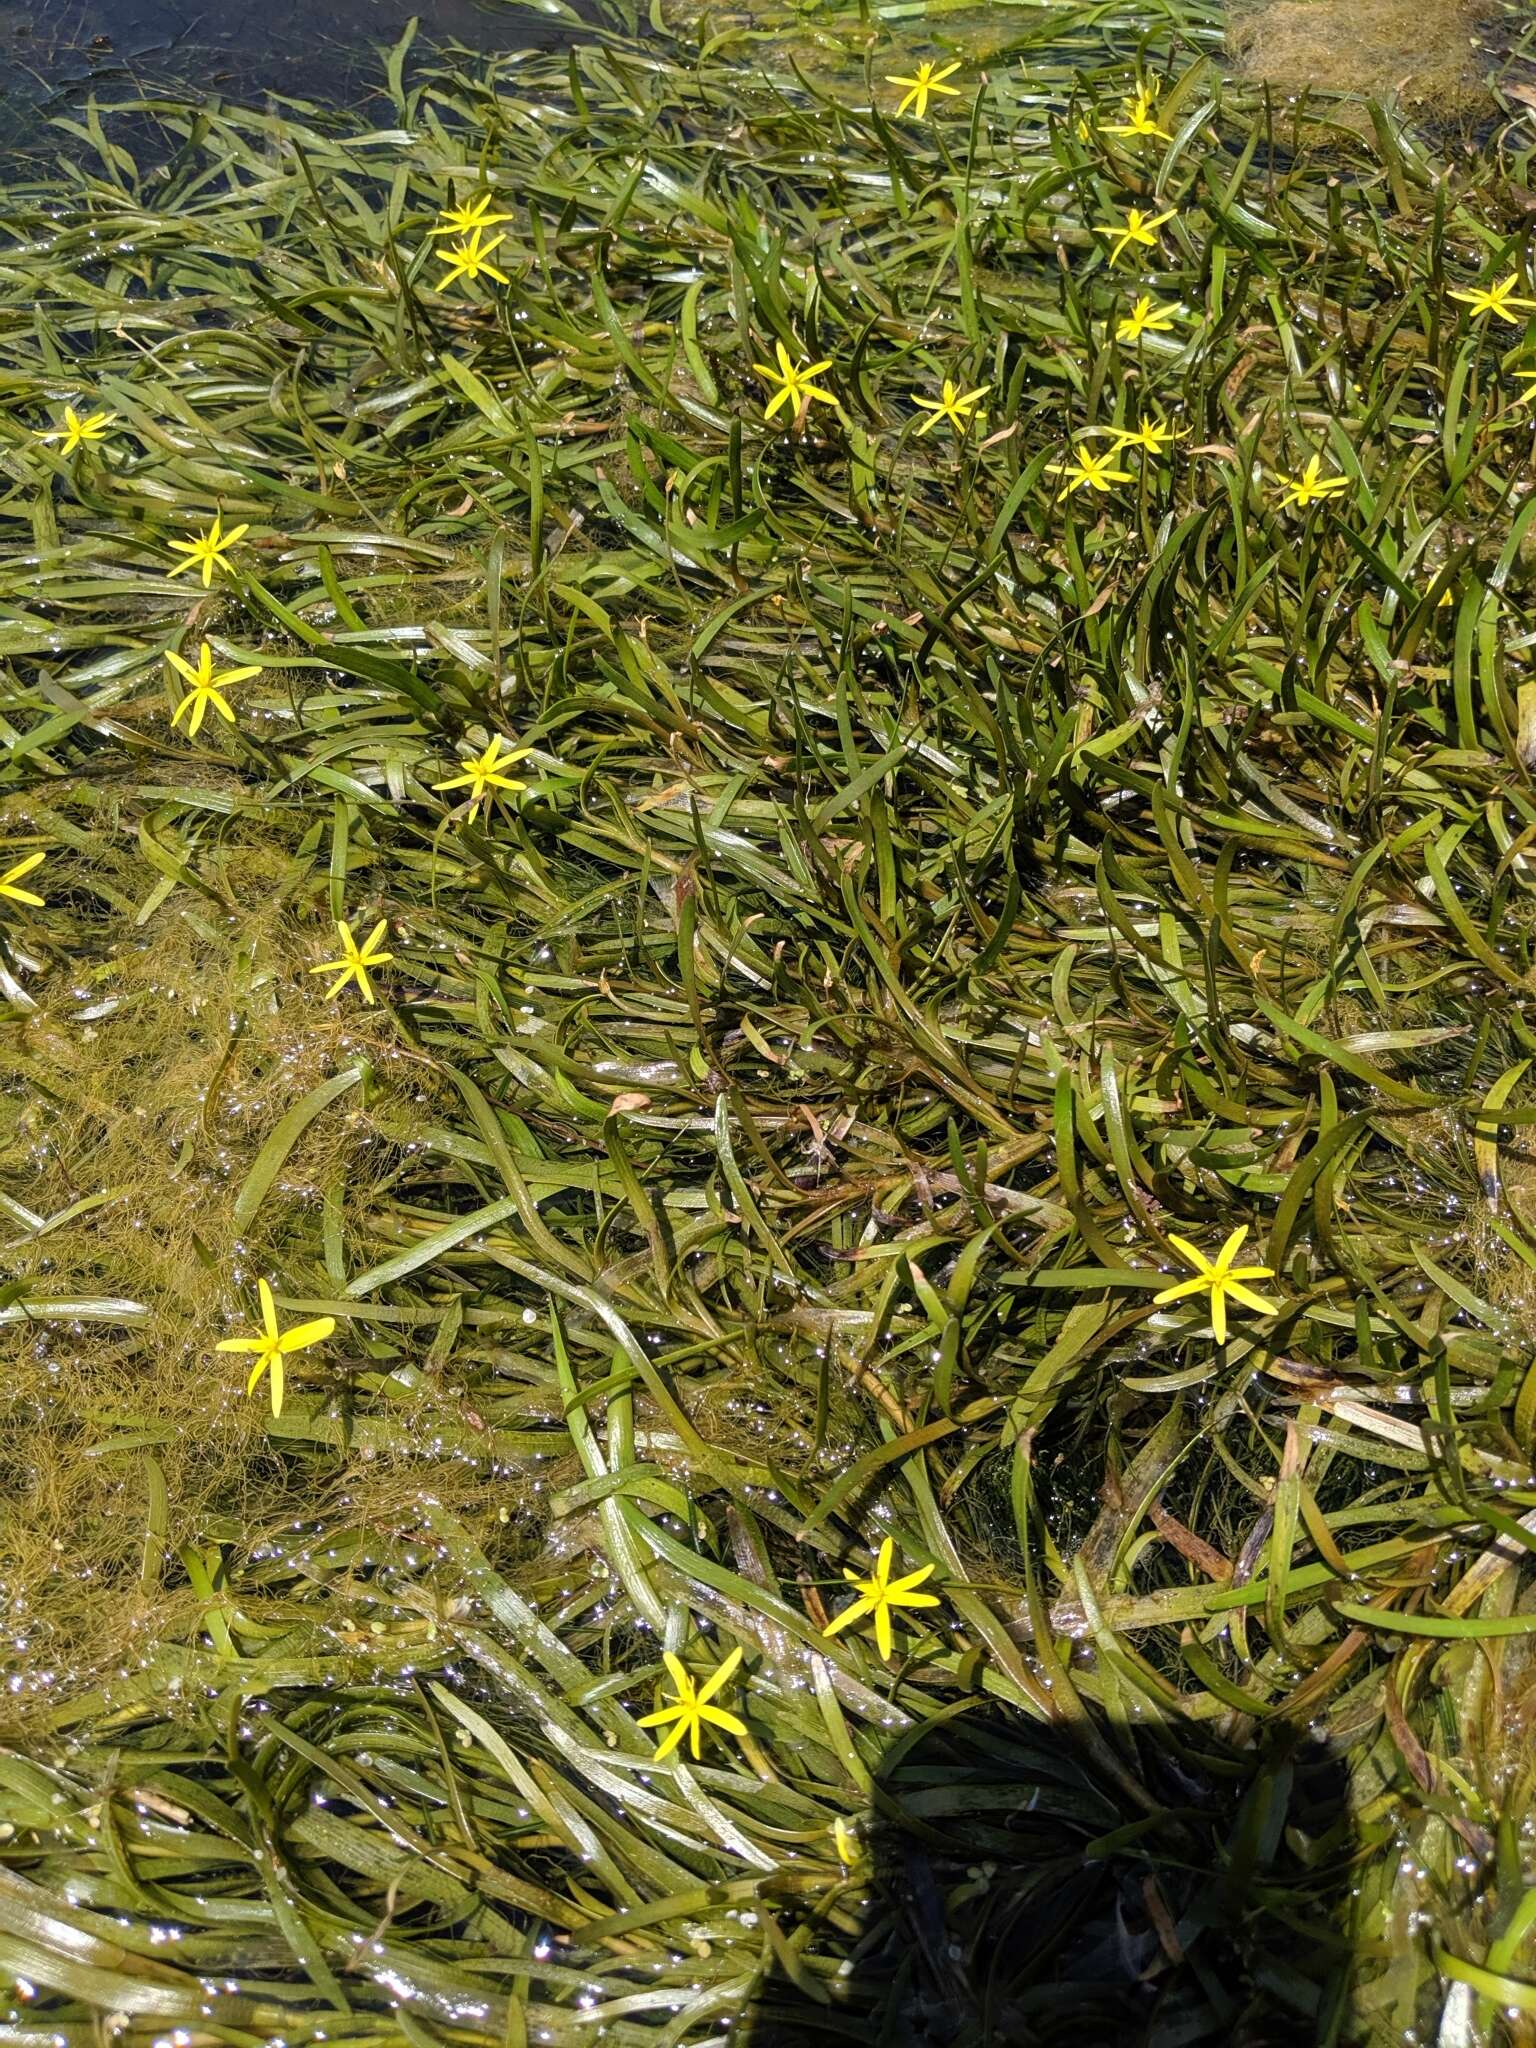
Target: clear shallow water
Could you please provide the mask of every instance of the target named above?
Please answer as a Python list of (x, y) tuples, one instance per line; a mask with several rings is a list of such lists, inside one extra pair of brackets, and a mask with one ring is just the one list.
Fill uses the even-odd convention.
[[(165, 93), (259, 102), (267, 94), (344, 107), (364, 107), (383, 85), (380, 55), (417, 21), (416, 58), (448, 45), (479, 52), (562, 47), (581, 35), (587, 0), (227, 0), (0, 0), (0, 162), (57, 153), (45, 118), (81, 104), (94, 92), (108, 99)], [(1283, 96), (1318, 86), (1389, 98), (1423, 118), (1491, 115), (1484, 88), (1493, 79), (1529, 81), (1514, 97), (1536, 101), (1536, 82), (1514, 17), (1502, 22), (1483, 17), (1469, 0), (1235, 0), (1230, 12), (1232, 68), (1266, 77)], [(1004, 32), (1012, 10), (1007, 4), (954, 6), (938, 0), (932, 12), (949, 38), (969, 36), (979, 51)], [(923, 0), (888, 0), (874, 11), (896, 30), (922, 34)]]
[(379, 48), (395, 43), (414, 16), (419, 22), (418, 50), (453, 43), (477, 50), (558, 46), (574, 33), (571, 15), (504, 0), (275, 0), (0, 0), (0, 151), (42, 147), (42, 116), (79, 103), (91, 92), (122, 95), (175, 89), (247, 99), (267, 92), (342, 105), (363, 103), (380, 85)]

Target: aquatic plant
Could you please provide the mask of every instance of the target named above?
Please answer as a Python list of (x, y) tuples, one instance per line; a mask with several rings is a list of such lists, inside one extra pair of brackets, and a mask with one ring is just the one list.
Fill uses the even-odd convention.
[(72, 454), (78, 447), (101, 441), (105, 438), (116, 416), (106, 410), (80, 414), (71, 404), (64, 407), (64, 427), (55, 429), (38, 430), (37, 438), (43, 441), (61, 440), (63, 444), (60, 453), (65, 456)]
[(252, 1394), (265, 1376), (268, 1380), (273, 1418), (281, 1417), (285, 1389), (286, 1361), (289, 1355), (316, 1345), (332, 1335), (336, 1326), (334, 1317), (317, 1318), (282, 1331), (278, 1325), (274, 1295), (270, 1284), (264, 1277), (257, 1282), (262, 1326), (255, 1335), (222, 1339), (215, 1347), (218, 1351), (255, 1354), (246, 1387), (247, 1394)]
[(208, 527), (189, 541), (169, 537), (166, 544), (172, 549), (184, 554), (187, 559), (168, 570), (168, 574), (173, 577), (193, 568), (199, 569), (204, 589), (211, 588), (214, 570), (231, 571), (230, 551), (250, 529), (246, 522), (226, 530), (222, 527), (222, 514), (216, 514)]
[(354, 980), (365, 1003), (372, 1005), (377, 1000), (370, 971), (392, 962), (395, 955), (382, 950), (382, 942), (388, 930), (388, 919), (380, 919), (360, 945), (346, 920), (339, 920), (336, 928), (342, 949), (341, 956), (309, 968), (312, 974), (327, 974), (342, 970), (326, 992), (327, 1000), (334, 1000)]
[(953, 60), (943, 65), (929, 58), (917, 63), (915, 71), (910, 75), (887, 75), (887, 81), (904, 89), (896, 110), (898, 119), (910, 112), (920, 119), (927, 118), (929, 98), (961, 97), (961, 88), (944, 83), (961, 69), (960, 60)]
[(734, 1715), (710, 1703), (716, 1694), (732, 1679), (744, 1655), (738, 1644), (700, 1686), (679, 1659), (668, 1651), (663, 1659), (674, 1690), (675, 1702), (639, 1719), (637, 1725), (642, 1728), (660, 1727), (672, 1723), (670, 1732), (658, 1742), (653, 1761), (662, 1762), (686, 1737), (694, 1762), (701, 1759), (701, 1737), (707, 1723), (739, 1737), (748, 1734), (747, 1725)]
[[(1529, 1829), (1536, 1227), (1529, 1142), (1535, 743), (1526, 336), (1452, 296), (1519, 270), (1514, 154), (1440, 162), (1388, 110), (1288, 109), (1220, 78), (1211, 16), (1070, 5), (1004, 12), (944, 70), (927, 37), (817, 13), (687, 35), (622, 18), (480, 69), (388, 58), (388, 117), (155, 102), (66, 117), (57, 169), (11, 185), (0, 284), (0, 659), (5, 665), (0, 1553), (10, 1743), (0, 1760), (0, 2009), (18, 2041), (755, 2042), (1518, 2038), (1536, 2001)], [(172, 729), (171, 646), (249, 653), (237, 718)], [(66, 460), (39, 437), (85, 389), (116, 417), (110, 445)], [(272, 1391), (264, 1407), (221, 1346), (256, 1281)], [(1241, 1245), (1273, 1288), (1220, 1328)], [(281, 1343), (331, 1325), (324, 1353), (280, 1386)], [(887, 76), (946, 89), (900, 130)], [(1117, 267), (1100, 230), (1134, 213), (1152, 239)]]
[(1162, 1306), (1201, 1293), (1209, 1295), (1212, 1330), (1218, 1344), (1227, 1341), (1226, 1296), (1260, 1314), (1277, 1314), (1281, 1305), (1259, 1295), (1243, 1283), (1253, 1279), (1272, 1277), (1272, 1269), (1264, 1266), (1237, 1266), (1233, 1263), (1250, 1228), (1242, 1224), (1232, 1231), (1212, 1261), (1199, 1248), (1170, 1230), (1167, 1234), (1169, 1245), (1195, 1269), (1195, 1277), (1178, 1282), (1154, 1295), (1154, 1306)]
[(212, 709), (228, 723), (235, 723), (235, 714), (223, 692), (234, 684), (261, 673), (259, 663), (215, 672), (212, 665), (213, 655), (209, 642), (203, 641), (195, 668), (173, 649), (166, 650), (166, 659), (189, 687), (172, 712), (171, 722), (174, 727), (189, 713), (187, 731), (189, 738), (196, 738), (208, 710)]
[(895, 1547), (891, 1538), (883, 1540), (873, 1572), (866, 1579), (846, 1569), (844, 1574), (859, 1596), (837, 1614), (822, 1632), (829, 1637), (868, 1618), (873, 1622), (880, 1655), (888, 1661), (894, 1650), (893, 1611), (936, 1607), (941, 1604), (937, 1595), (916, 1590), (931, 1576), (935, 1568), (931, 1563), (893, 1580), (891, 1573)]

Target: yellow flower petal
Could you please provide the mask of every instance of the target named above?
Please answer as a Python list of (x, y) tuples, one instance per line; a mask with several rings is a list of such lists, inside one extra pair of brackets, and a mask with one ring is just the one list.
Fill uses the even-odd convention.
[(1225, 1272), (1236, 1252), (1248, 1234), (1249, 1227), (1246, 1223), (1236, 1227), (1225, 1240), (1217, 1257), (1216, 1265), (1219, 1270)]
[(1209, 1283), (1204, 1276), (1198, 1276), (1164, 1289), (1153, 1296), (1153, 1305), (1165, 1305), (1205, 1290)]
[(875, 1602), (866, 1597), (855, 1601), (837, 1615), (823, 1630), (823, 1635), (830, 1638), (838, 1634), (842, 1629), (855, 1623), (865, 1615), (874, 1610)]
[(44, 898), (18, 886), (21, 877), (29, 874), (41, 865), (46, 856), (42, 850), (22, 859), (0, 877), (0, 895), (28, 906), (39, 908), (45, 907)]
[(740, 1737), (747, 1733), (746, 1724), (735, 1715), (714, 1705), (700, 1703), (698, 1710), (701, 1719), (710, 1723), (733, 1735)]
[(296, 1326), (284, 1333), (278, 1340), (278, 1349), (285, 1353), (297, 1351), (323, 1341), (332, 1335), (336, 1327), (335, 1318), (326, 1316)]
[[(931, 1577), (935, 1569), (934, 1564), (928, 1564), (916, 1571), (890, 1583), (887, 1589), (887, 1598), (894, 1600), (907, 1597), (911, 1589), (921, 1584)], [(927, 1599), (936, 1601), (936, 1596), (921, 1596)]]
[(1211, 1263), (1200, 1249), (1183, 1237), (1173, 1232), (1168, 1232), (1168, 1240), (1176, 1250), (1201, 1272), (1210, 1272)]
[(1234, 1283), (1229, 1277), (1225, 1291), (1242, 1304), (1262, 1314), (1279, 1314), (1282, 1304), (1270, 1300), (1255, 1293), (1243, 1285)]
[(742, 1647), (737, 1645), (698, 1690), (697, 1699), (701, 1704), (710, 1700), (731, 1678), (740, 1664), (744, 1653)]
[(680, 1717), (671, 1731), (657, 1746), (653, 1754), (653, 1762), (663, 1762), (681, 1742), (689, 1730), (690, 1724), (688, 1717)]

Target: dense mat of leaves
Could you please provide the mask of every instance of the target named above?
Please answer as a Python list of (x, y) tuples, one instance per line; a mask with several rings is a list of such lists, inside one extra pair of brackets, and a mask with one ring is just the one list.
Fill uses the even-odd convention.
[[(1453, 170), (1375, 111), (1278, 108), (1221, 83), (1210, 19), (1159, 4), (1005, 9), (950, 48), (817, 14), (784, 31), (619, 21), (474, 73), (392, 59), (377, 121), (167, 103), (90, 112), (47, 179), (7, 191), (0, 261), (0, 971), (5, 1029), (0, 1553), (11, 1744), (0, 1756), (0, 2029), (6, 2041), (540, 2043), (1527, 2040), (1536, 2001), (1530, 1805), (1536, 1183), (1530, 1141), (1536, 826), (1527, 164), (1515, 145)], [(217, 1343), (257, 1330), (259, 1280), (297, 1346), (255, 1386)], [(656, 1715), (697, 1688), (723, 1716), (658, 1760)], [(918, 64), (960, 61), (922, 113), (895, 114)], [(827, 398), (764, 405), (804, 365)], [(484, 195), (482, 240), (433, 232)], [(895, 7), (887, 21), (939, 35), (943, 12)]]

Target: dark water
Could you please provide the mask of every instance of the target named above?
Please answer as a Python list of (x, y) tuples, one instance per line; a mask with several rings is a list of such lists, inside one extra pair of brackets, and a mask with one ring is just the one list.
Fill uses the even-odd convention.
[(81, 103), (93, 90), (106, 98), (172, 89), (247, 99), (273, 93), (341, 105), (362, 104), (381, 84), (378, 49), (395, 43), (413, 17), (419, 20), (418, 54), (451, 43), (482, 51), (562, 44), (572, 33), (571, 11), (501, 0), (298, 0), (0, 0), (0, 150), (42, 147), (43, 117)]

